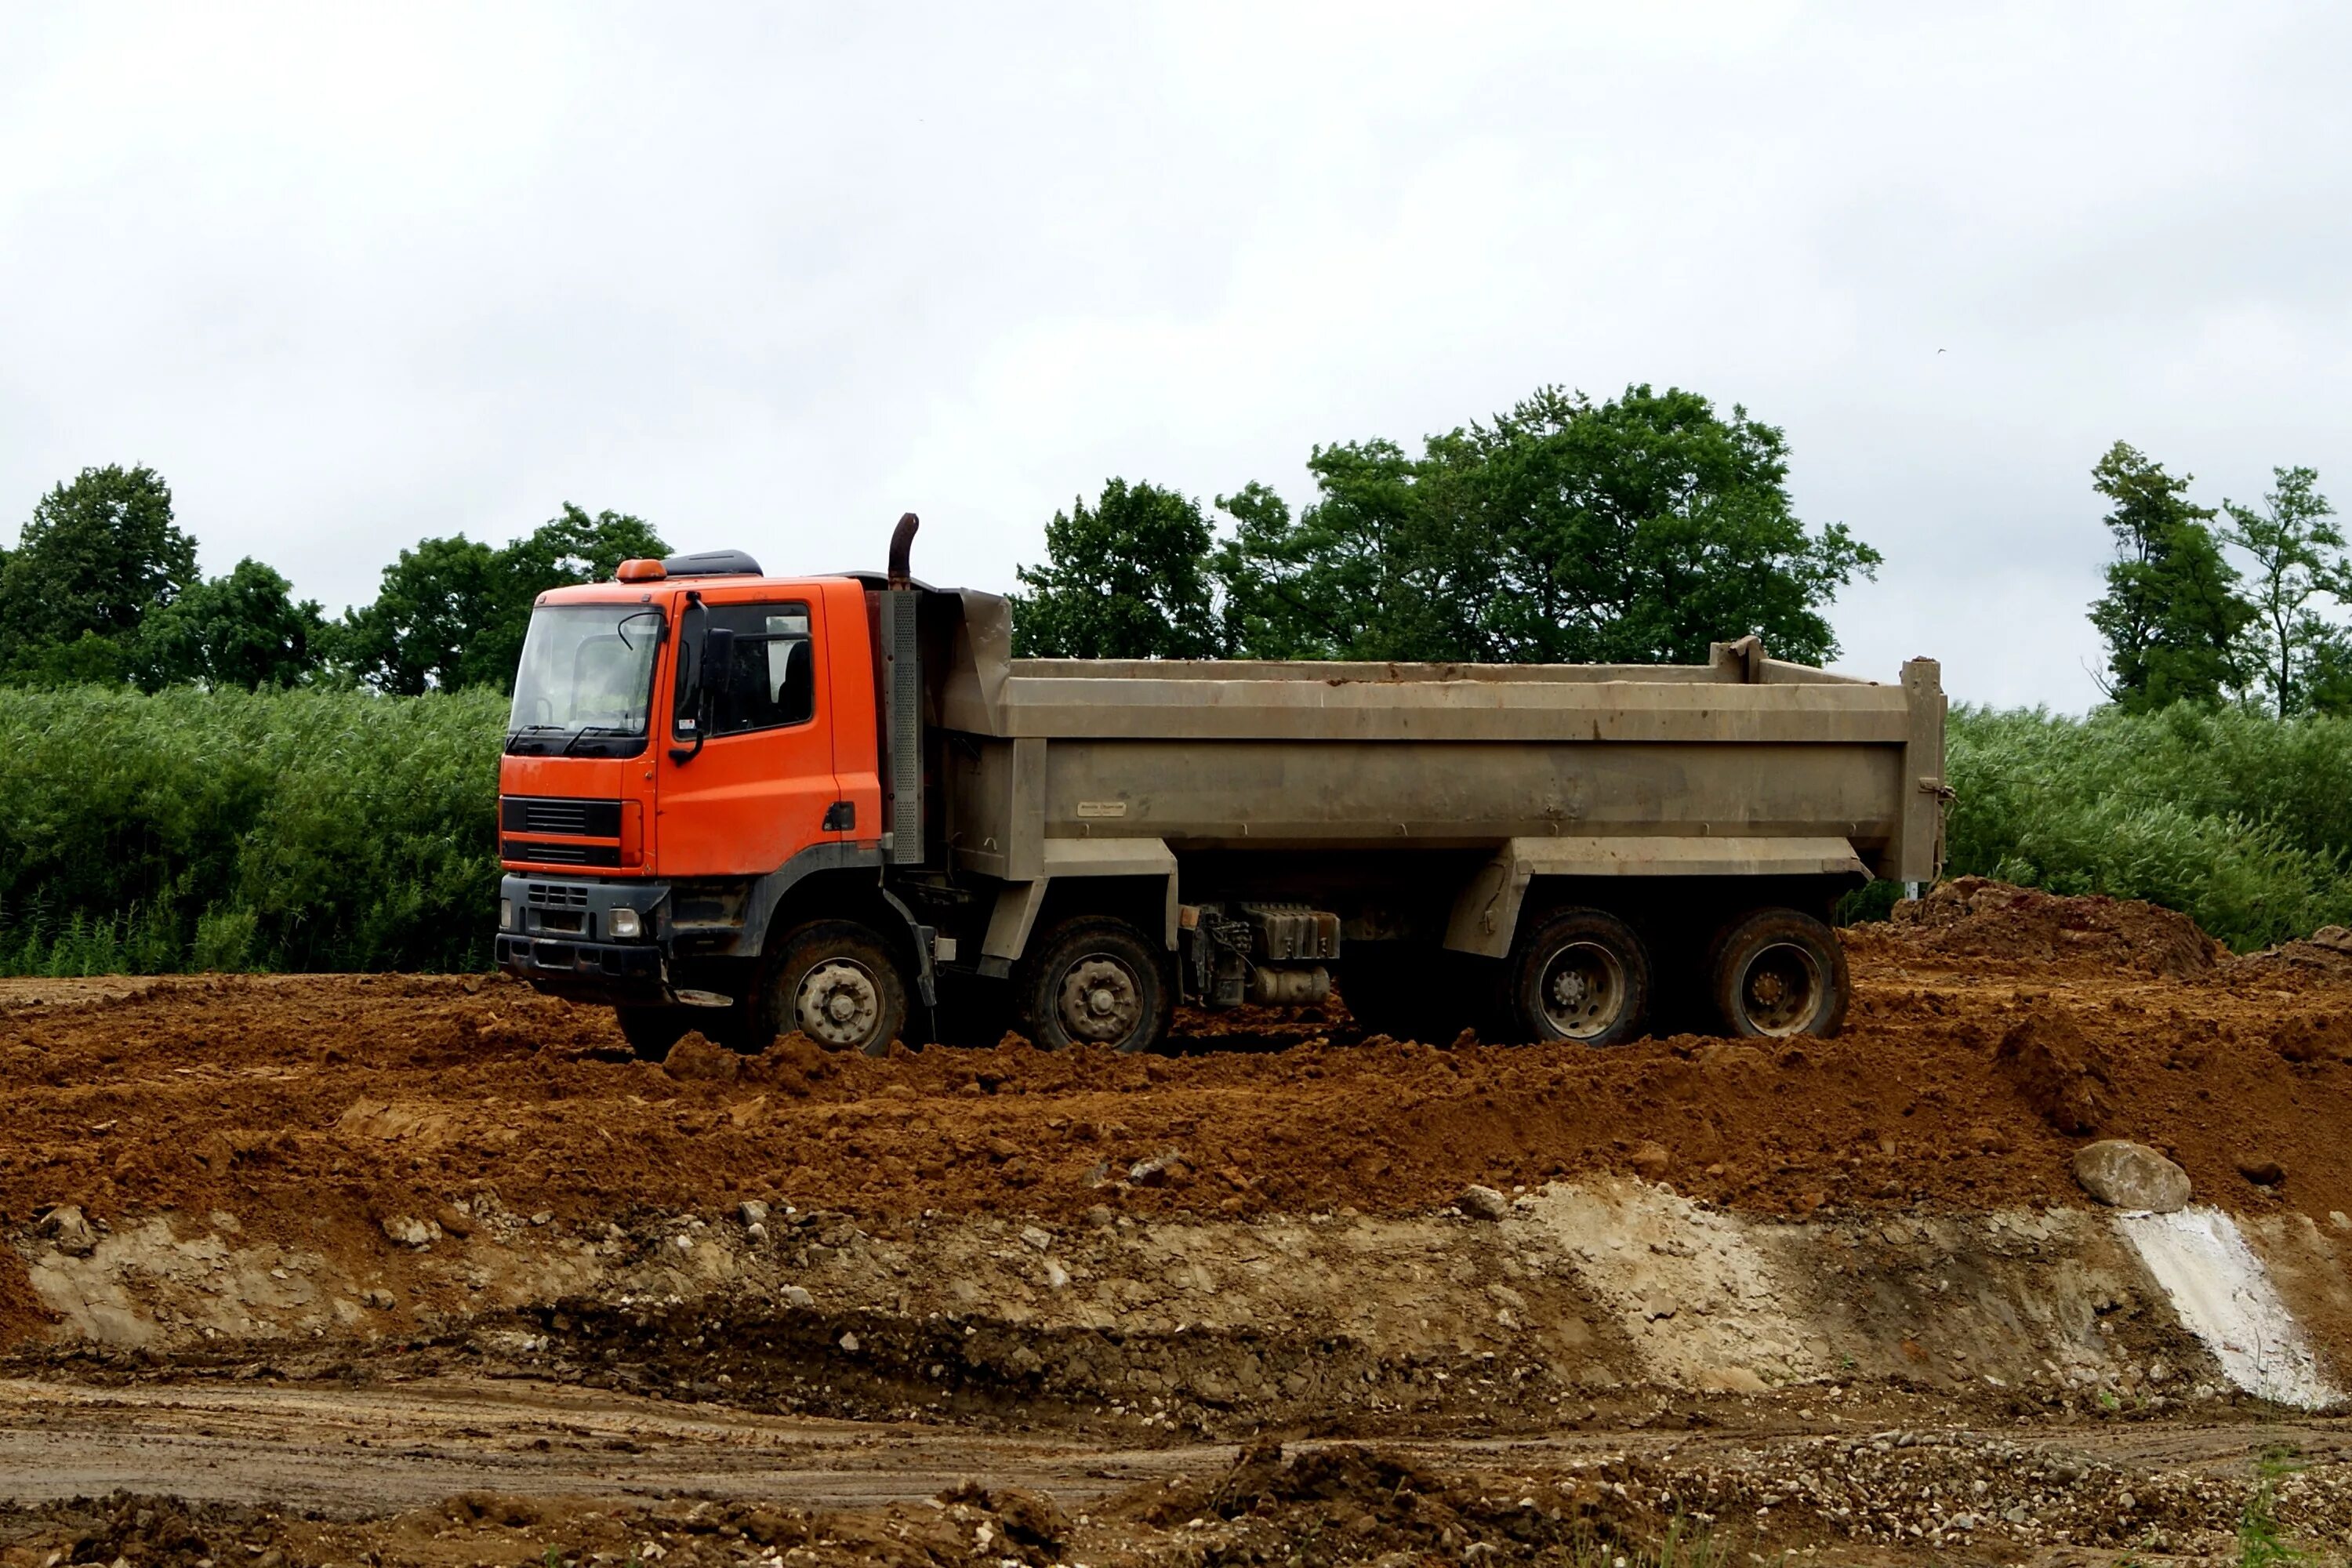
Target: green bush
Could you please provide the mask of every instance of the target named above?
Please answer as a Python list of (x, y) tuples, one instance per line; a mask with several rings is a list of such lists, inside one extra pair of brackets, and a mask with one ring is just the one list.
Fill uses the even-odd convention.
[(348, 690), (205, 691), (181, 687), (155, 694), (89, 688), (0, 692), (0, 973), (52, 973), (222, 969), (468, 969), (488, 964), (497, 879), (496, 777), (506, 700), (488, 691), (398, 700)]
[[(397, 699), (355, 691), (135, 691), (0, 689), (0, 973), (49, 974), (204, 969), (471, 969), (488, 964), (497, 878), (496, 776), (505, 700), (485, 691)], [(2251, 712), (2182, 708), (2142, 715), (1955, 710), (1948, 732), (1948, 871), (1992, 876), (2063, 893), (2102, 892), (2179, 908), (2241, 951), (2352, 920), (2352, 719), (2272, 720)], [(1853, 900), (1846, 918), (1870, 918), (1895, 890), (1887, 886)]]
[(2352, 720), (2316, 717), (2282, 721), (2242, 710), (2206, 710), (2185, 705), (2145, 715), (2103, 710), (2083, 720), (2031, 711), (1956, 709), (1948, 733), (1948, 776), (1956, 792), (1948, 821), (1948, 871), (1988, 876), (2065, 894), (2095, 892), (2146, 900), (2189, 913), (2210, 932), (2242, 952), (2304, 934), (2326, 923), (2351, 923)]

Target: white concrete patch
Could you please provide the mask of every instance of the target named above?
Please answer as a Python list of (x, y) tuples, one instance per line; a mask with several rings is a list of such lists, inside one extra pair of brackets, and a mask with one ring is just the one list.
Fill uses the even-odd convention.
[(1585, 1185), (1550, 1185), (1525, 1204), (1534, 1218), (1557, 1236), (1572, 1257), (1578, 1278), (1614, 1315), (1652, 1375), (1671, 1385), (1729, 1392), (1752, 1392), (1825, 1373), (1819, 1327), (1795, 1321), (1785, 1308), (1793, 1294), (1736, 1217), (1694, 1204), (1665, 1187), (1619, 1178)]
[(2263, 1265), (2228, 1215), (2200, 1205), (2170, 1214), (2121, 1214), (2115, 1222), (2169, 1298), (2183, 1325), (2209, 1348), (2234, 1384), (2258, 1397), (2305, 1409), (2326, 1409), (2344, 1403), (2345, 1395), (2326, 1382), (2307, 1335), (2283, 1302)]

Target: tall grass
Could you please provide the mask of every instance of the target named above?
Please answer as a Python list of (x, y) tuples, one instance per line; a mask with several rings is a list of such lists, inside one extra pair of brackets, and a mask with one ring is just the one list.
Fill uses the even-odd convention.
[(490, 692), (392, 700), (352, 691), (210, 692), (181, 688), (149, 696), (122, 689), (0, 690), (0, 973), (60, 973), (205, 969), (473, 968), (488, 963), (497, 875), (496, 777), (505, 700)]
[(1948, 733), (1948, 776), (1956, 792), (1948, 821), (1948, 871), (1986, 875), (2066, 894), (2096, 892), (2146, 900), (2187, 912), (2213, 935), (2242, 952), (2306, 933), (2326, 923), (2352, 923), (2352, 720), (2315, 718), (2281, 721), (2241, 710), (2203, 710), (2183, 706), (2145, 716), (2103, 711), (2077, 720), (2040, 711), (1955, 710)]
[[(505, 702), (486, 691), (398, 700), (347, 691), (159, 693), (0, 689), (0, 973), (62, 973), (197, 969), (478, 968), (488, 962), (496, 880), (496, 773)], [(2352, 720), (2275, 721), (2242, 711), (2063, 715), (1959, 708), (1948, 727), (1948, 868), (2050, 889), (2146, 899), (2182, 910), (2242, 951), (2352, 919)]]

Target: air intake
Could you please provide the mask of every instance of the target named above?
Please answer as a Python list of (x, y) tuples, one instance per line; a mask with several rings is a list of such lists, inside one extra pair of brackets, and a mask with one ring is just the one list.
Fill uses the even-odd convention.
[(763, 575), (758, 562), (746, 552), (729, 550), (674, 555), (666, 558), (662, 563), (666, 575), (672, 578), (730, 575)]

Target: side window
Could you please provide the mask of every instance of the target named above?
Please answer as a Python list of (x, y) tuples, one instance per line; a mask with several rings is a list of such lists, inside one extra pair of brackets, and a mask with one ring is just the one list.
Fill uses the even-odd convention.
[(733, 630), (733, 670), (729, 690), (712, 701), (710, 737), (804, 723), (814, 716), (816, 685), (809, 608), (805, 603), (708, 606), (709, 626)]

